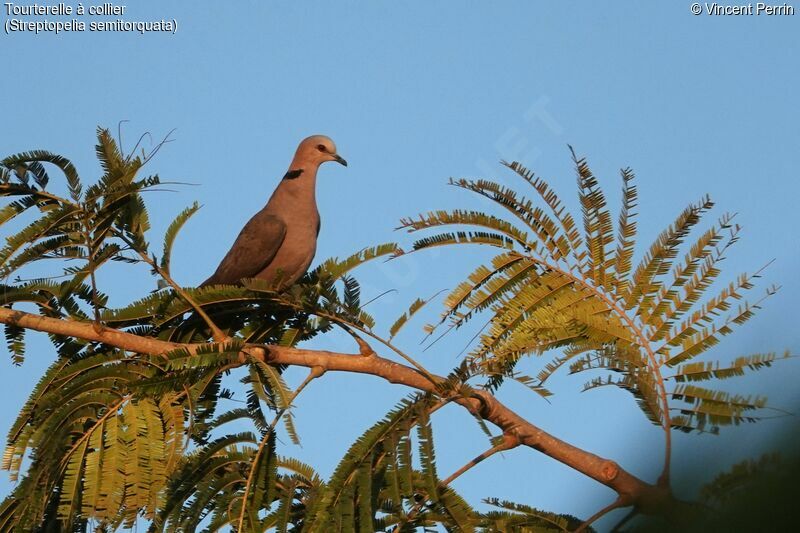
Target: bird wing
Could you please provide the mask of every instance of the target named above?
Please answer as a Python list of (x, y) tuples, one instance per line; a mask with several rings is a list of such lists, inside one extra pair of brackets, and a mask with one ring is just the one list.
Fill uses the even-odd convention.
[(273, 259), (283, 243), (286, 233), (286, 225), (280, 218), (260, 211), (244, 227), (213, 275), (199, 286), (205, 286), (215, 284), (237, 284), (241, 279), (254, 277), (268, 265)]

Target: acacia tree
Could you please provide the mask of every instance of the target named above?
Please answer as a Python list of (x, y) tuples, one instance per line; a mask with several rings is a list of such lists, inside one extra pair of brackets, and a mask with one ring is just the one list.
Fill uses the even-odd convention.
[[(96, 151), (105, 173), (87, 188), (68, 159), (41, 150), (4, 158), (0, 167), (0, 194), (9, 201), (0, 211), (0, 225), (9, 230), (0, 257), (3, 285), (0, 317), (14, 362), (23, 363), (26, 330), (48, 333), (56, 359), (36, 385), (10, 431), (2, 465), (19, 484), (0, 506), (0, 530), (114, 530), (147, 519), (152, 530), (189, 531), (230, 527), (237, 531), (411, 531), (437, 525), (456, 531), (582, 531), (606, 512), (618, 508), (687, 521), (702, 509), (673, 495), (669, 481), (672, 430), (717, 432), (720, 426), (760, 420), (766, 400), (725, 393), (696, 383), (735, 377), (770, 365), (780, 356), (774, 352), (701, 363), (694, 359), (751, 317), (760, 304), (741, 300), (761, 271), (740, 275), (716, 295), (707, 296), (727, 250), (737, 241), (739, 228), (727, 214), (687, 244), (689, 234), (713, 204), (707, 197), (683, 210), (633, 267), (637, 194), (631, 169), (622, 169), (623, 200), (616, 229), (603, 192), (584, 159), (574, 156), (582, 216), (573, 218), (547, 183), (517, 163), (505, 164), (532, 199), (492, 181), (460, 179), (450, 181), (508, 212), (508, 219), (473, 210), (440, 211), (401, 221), (401, 227), (415, 233), (444, 229), (415, 241), (408, 251), (389, 243), (326, 261), (283, 293), (261, 279), (244, 280), (241, 286), (183, 287), (170, 273), (171, 250), (181, 228), (198, 209), (196, 204), (181, 212), (168, 228), (157, 256), (148, 240), (149, 220), (142, 192), (162, 184), (158, 176), (140, 176), (151, 155), (123, 154), (107, 130), (99, 129)], [(425, 327), (431, 335), (456, 329), (477, 316), (488, 320), (470, 351), (446, 377), (433, 374), (395, 343), (395, 336), (428, 301), (416, 300), (389, 328), (379, 327), (363, 307), (353, 269), (376, 258), (395, 258), (438, 246), (478, 244), (498, 250), (446, 296), (440, 322)], [(590, 379), (583, 389), (614, 385), (630, 392), (650, 421), (664, 431), (663, 473), (653, 483), (637, 478), (611, 459), (600, 457), (547, 433), (499, 401), (494, 393), (511, 379), (546, 397), (548, 378), (558, 371), (597, 373), (598, 368), (609, 375)], [(278, 423), (296, 441), (291, 404), (309, 382), (333, 371), (366, 374), (409, 387), (411, 394), (354, 442), (328, 481), (321, 480), (312, 467), (279, 452), (275, 437)], [(516, 448), (542, 453), (615, 490), (617, 499), (591, 517), (578, 518), (489, 498), (496, 511), (477, 512), (449, 486), (455, 478), (493, 454)], [(487, 451), (444, 478), (437, 470), (431, 415), (451, 402), (470, 412), (488, 435)], [(96, 273), (113, 261), (149, 268), (161, 288), (121, 308), (111, 308)], [(302, 343), (334, 328), (348, 332), (359, 350), (352, 354), (302, 348)], [(248, 391), (244, 407), (222, 410), (220, 399), (231, 396), (224, 382), (238, 377)], [(18, 275), (46, 258), (62, 264), (32, 282)], [(281, 375), (289, 365), (309, 368), (308, 378), (292, 391)], [(549, 357), (536, 376), (520, 375), (516, 363), (529, 356)], [(66, 194), (52, 193), (46, 165), (53, 165), (66, 180)]]

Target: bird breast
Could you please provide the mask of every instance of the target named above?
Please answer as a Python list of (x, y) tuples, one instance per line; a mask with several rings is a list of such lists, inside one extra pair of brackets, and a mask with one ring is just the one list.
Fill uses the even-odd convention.
[(281, 287), (286, 287), (291, 285), (304, 275), (313, 260), (316, 250), (317, 232), (319, 224), (319, 215), (315, 208), (311, 213), (294, 212), (289, 220), (285, 220), (287, 231), (282, 245), (269, 265), (256, 276), (272, 282), (280, 273)]

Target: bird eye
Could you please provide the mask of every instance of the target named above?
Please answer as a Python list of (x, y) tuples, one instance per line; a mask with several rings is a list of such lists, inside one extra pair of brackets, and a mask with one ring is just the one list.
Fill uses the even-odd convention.
[(319, 144), (317, 147), (318, 150), (322, 152), (327, 152), (327, 151), (326, 147), (322, 144)]

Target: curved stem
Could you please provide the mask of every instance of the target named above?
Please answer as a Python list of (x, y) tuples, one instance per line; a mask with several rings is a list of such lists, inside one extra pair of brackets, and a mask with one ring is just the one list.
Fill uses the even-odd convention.
[(662, 421), (662, 427), (665, 433), (665, 450), (663, 470), (658, 480), (660, 486), (669, 486), (671, 455), (671, 422), (669, 411), (668, 397), (663, 377), (657, 360), (647, 337), (644, 332), (622, 308), (614, 300), (598, 287), (594, 286), (584, 278), (575, 275), (568, 271), (551, 264), (544, 260), (529, 256), (532, 261), (537, 262), (546, 268), (557, 272), (570, 278), (594, 293), (610, 307), (627, 326), (632, 333), (639, 339), (637, 343), (646, 352), (648, 364), (655, 375), (661, 401)]
[(587, 530), (591, 524), (609, 512), (617, 508), (624, 507), (627, 505), (623, 498), (617, 498), (615, 501), (600, 510), (585, 521), (576, 529), (575, 529), (574, 533), (581, 533)]

